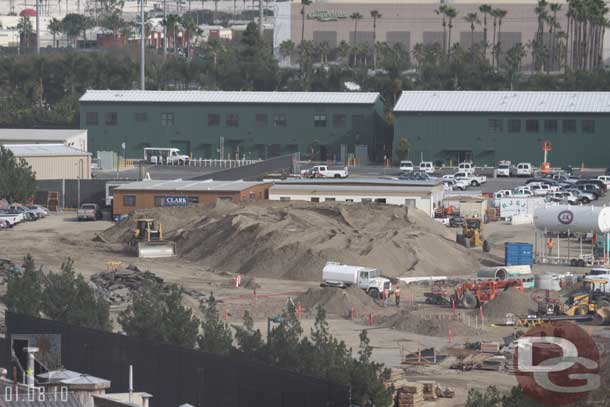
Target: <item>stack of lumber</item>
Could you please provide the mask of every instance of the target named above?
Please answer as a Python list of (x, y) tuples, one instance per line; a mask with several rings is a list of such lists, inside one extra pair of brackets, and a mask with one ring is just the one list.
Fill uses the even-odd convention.
[(429, 401), (435, 401), (438, 397), (436, 390), (438, 386), (437, 385), (435, 381), (419, 381), (423, 386), (423, 396), (424, 400)]
[(401, 383), (401, 387), (398, 390), (396, 396), (395, 407), (421, 407), (423, 403), (424, 399), (423, 392), (423, 385), (419, 383), (410, 383)]

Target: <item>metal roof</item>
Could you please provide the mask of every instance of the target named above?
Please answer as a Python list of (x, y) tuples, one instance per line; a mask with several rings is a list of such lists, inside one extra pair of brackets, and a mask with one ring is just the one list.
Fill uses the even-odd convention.
[(0, 129), (0, 142), (4, 140), (15, 141), (15, 140), (32, 141), (45, 141), (49, 142), (56, 141), (63, 141), (71, 137), (84, 134), (86, 137), (87, 131), (86, 129), (79, 130), (69, 129)]
[(63, 144), (7, 144), (3, 146), (12, 151), (14, 155), (19, 157), (50, 156), (79, 156), (90, 155), (92, 154), (75, 148), (66, 146)]
[(312, 179), (304, 178), (290, 178), (286, 180), (277, 182), (275, 185), (285, 185), (289, 184), (294, 185), (344, 185), (342, 186), (353, 184), (366, 186), (367, 185), (378, 185), (412, 187), (431, 187), (442, 184), (442, 180), (438, 179), (424, 180), (412, 180), (393, 178), (354, 178), (351, 177), (347, 178), (316, 178)]
[(285, 104), (289, 103), (298, 104), (372, 104), (376, 102), (380, 93), (368, 92), (257, 92), (235, 91), (152, 91), (130, 90), (87, 90), (85, 94), (80, 98), (80, 102), (145, 103), (232, 103)]
[(148, 180), (125, 184), (115, 188), (115, 190), (136, 191), (184, 191), (188, 192), (199, 191), (208, 191), (212, 192), (216, 191), (233, 192), (237, 192), (245, 190), (249, 188), (265, 184), (264, 182), (250, 182), (241, 180), (231, 181), (222, 181), (206, 180), (202, 181), (164, 180)]
[(336, 185), (286, 184), (275, 184), (270, 189), (270, 194), (294, 191), (305, 191), (308, 193), (323, 193), (327, 192), (332, 193), (350, 192), (362, 195), (372, 195), (386, 193), (386, 194), (399, 193), (423, 193), (428, 194), (433, 192), (435, 186), (430, 185), (426, 186), (379, 185), (380, 186), (366, 185)]
[(394, 112), (512, 112), (519, 113), (523, 112), (558, 113), (610, 113), (610, 92), (526, 92), (504, 91), (403, 91), (394, 108)]

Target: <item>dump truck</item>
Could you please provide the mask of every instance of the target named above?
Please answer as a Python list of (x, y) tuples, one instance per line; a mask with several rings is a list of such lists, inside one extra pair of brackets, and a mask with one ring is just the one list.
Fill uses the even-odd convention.
[(374, 298), (378, 298), (385, 288), (391, 291), (391, 284), (390, 280), (381, 276), (381, 271), (377, 269), (358, 266), (354, 266), (342, 264), (335, 262), (327, 262), (323, 270), (323, 281), (322, 286), (331, 286), (345, 288), (351, 286), (358, 286)]
[(139, 257), (148, 258), (154, 258), (171, 257), (176, 254), (175, 243), (171, 241), (167, 241), (163, 239), (163, 226), (154, 219), (137, 219), (134, 234), (129, 244), (129, 249)]

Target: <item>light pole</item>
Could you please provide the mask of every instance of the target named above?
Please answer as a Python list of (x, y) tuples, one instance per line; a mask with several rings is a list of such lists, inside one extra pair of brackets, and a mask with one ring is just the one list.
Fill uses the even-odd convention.
[(141, 63), (140, 72), (141, 90), (145, 90), (145, 32), (144, 9), (144, 0), (140, 0), (141, 2), (140, 19), (141, 17)]

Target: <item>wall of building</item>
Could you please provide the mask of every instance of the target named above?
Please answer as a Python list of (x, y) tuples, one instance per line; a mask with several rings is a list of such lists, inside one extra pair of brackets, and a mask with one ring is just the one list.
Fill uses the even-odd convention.
[(278, 188), (272, 188), (269, 192), (269, 200), (282, 201), (288, 201), (329, 202), (337, 201), (338, 202), (371, 203), (382, 203), (394, 205), (404, 205), (417, 208), (432, 216), (434, 204), (434, 195), (429, 193), (423, 194), (393, 193), (375, 193), (367, 192), (364, 187), (362, 193), (348, 192), (344, 192), (339, 189), (335, 191), (309, 191), (305, 190), (301, 191), (283, 191)]
[[(328, 42), (332, 49), (342, 41), (354, 44), (355, 34), (355, 22), (348, 16), (357, 11), (364, 17), (358, 21), (357, 42), (373, 43), (373, 20), (370, 15), (371, 10), (378, 10), (382, 16), (376, 23), (376, 41), (398, 42), (411, 51), (417, 43), (425, 44), (442, 43), (443, 30), (440, 17), (434, 12), (439, 6), (439, 2), (383, 2), (348, 1), (344, 2), (316, 2), (306, 7), (305, 39), (317, 42)], [(535, 12), (536, 0), (526, 2), (493, 2), (491, 7), (506, 10), (508, 14), (502, 21), (500, 38), (503, 50), (507, 50), (519, 43), (526, 44), (533, 40), (537, 29), (537, 21)], [(282, 41), (289, 39), (296, 43), (300, 43), (302, 26), (301, 3), (279, 3), (281, 16), (289, 15), (290, 23), (283, 20), (277, 21), (279, 35), (275, 37), (274, 46), (277, 50)], [(476, 3), (450, 2), (459, 14), (453, 21), (451, 44), (459, 43), (464, 47), (469, 48), (472, 41), (470, 24), (462, 18), (471, 12), (476, 12), (483, 23), (483, 16), (477, 9), (485, 2)], [(565, 11), (568, 5), (564, 5), (558, 15), (559, 24), (566, 30)], [(483, 24), (475, 27), (475, 44), (483, 40)], [(488, 17), (488, 43), (493, 42), (493, 18)], [(529, 55), (523, 68), (528, 68)], [(288, 13), (281, 8), (291, 7)]]
[(81, 156), (57, 156), (41, 157), (37, 156), (33, 157), (23, 157), (31, 166), (36, 175), (36, 180), (59, 179), (91, 179), (91, 160), (89, 155)]
[[(407, 138), (411, 147), (408, 158), (417, 163), (422, 160), (438, 162), (449, 164), (471, 158), (478, 165), (494, 165), (500, 160), (510, 160), (514, 163), (519, 162), (530, 162), (538, 165), (544, 160), (541, 145), (544, 140), (551, 140), (552, 150), (547, 158), (551, 164), (561, 166), (569, 165), (607, 168), (610, 162), (610, 139), (606, 136), (610, 130), (610, 115), (580, 114), (553, 114), (461, 113), (397, 113), (394, 128), (394, 160), (398, 159), (397, 150), (401, 137)], [(520, 122), (520, 131), (514, 131), (512, 127), (516, 122)], [(594, 127), (591, 133), (587, 125), (592, 123)], [(555, 132), (551, 129), (554, 122), (557, 126)], [(535, 123), (537, 123), (538, 131), (533, 131)]]
[[(226, 199), (236, 203), (241, 201), (250, 200), (262, 200), (267, 198), (270, 184), (262, 184), (242, 191), (141, 191), (114, 190), (113, 205), (113, 215), (119, 215), (128, 214), (140, 209), (145, 209), (163, 206), (156, 197), (181, 197), (194, 198), (192, 205), (199, 205), (212, 203), (219, 199)], [(125, 205), (125, 196), (135, 196), (135, 205), (131, 206)]]
[[(123, 103), (119, 104), (81, 103), (80, 114), (80, 126), (89, 130), (89, 151), (110, 150), (121, 152), (121, 143), (126, 142), (127, 158), (143, 158), (143, 147), (178, 147), (183, 152), (197, 158), (219, 158), (223, 138), (224, 140), (224, 158), (235, 158), (236, 153), (247, 158), (266, 158), (297, 152), (309, 156), (314, 145), (317, 159), (325, 160), (339, 157), (341, 144), (348, 144), (348, 152), (353, 152), (356, 144), (365, 144), (369, 146), (369, 156), (376, 145), (383, 150), (383, 145), (391, 142), (385, 131), (382, 118), (383, 107), (381, 100), (375, 105), (277, 105), (157, 103), (137, 104)], [(315, 127), (314, 115), (327, 117), (326, 127)], [(230, 113), (239, 116), (238, 125), (233, 127), (226, 124)], [(275, 126), (274, 115), (285, 115), (286, 126)], [(209, 125), (212, 113), (220, 115), (219, 125)], [(116, 124), (106, 124), (106, 115), (116, 113)], [(97, 113), (97, 125), (87, 121), (87, 114)], [(257, 115), (266, 115), (267, 122), (257, 121)], [(334, 119), (345, 118), (344, 125)], [(168, 118), (168, 113), (173, 115), (173, 123)]]

